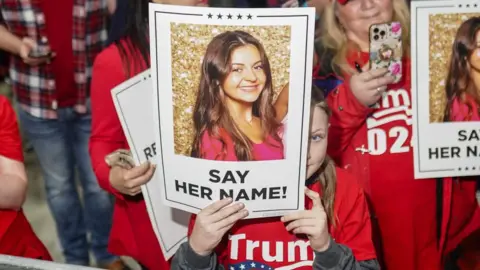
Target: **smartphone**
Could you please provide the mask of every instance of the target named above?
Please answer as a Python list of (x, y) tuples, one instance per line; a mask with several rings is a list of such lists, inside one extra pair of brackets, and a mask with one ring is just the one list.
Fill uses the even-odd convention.
[(29, 53), (28, 57), (35, 59), (47, 58), (51, 58), (52, 56), (52, 52), (50, 51), (43, 51), (37, 50), (33, 50)]
[(402, 77), (403, 68), (402, 63), (403, 52), (402, 43), (402, 28), (400, 22), (390, 22), (392, 23), (372, 24), (369, 31), (370, 45), (370, 68), (373, 69), (388, 68), (388, 74), (395, 78), (395, 83), (399, 82)]

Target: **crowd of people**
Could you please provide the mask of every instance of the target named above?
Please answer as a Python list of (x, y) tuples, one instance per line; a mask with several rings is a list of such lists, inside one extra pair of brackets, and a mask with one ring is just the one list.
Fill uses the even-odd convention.
[[(22, 210), (28, 182), (23, 159), (21, 132), (32, 146), (42, 169), (48, 204), (53, 215), (66, 264), (91, 265), (89, 254), (93, 254), (98, 267), (106, 269), (129, 269), (119, 256), (131, 256), (145, 269), (229, 269), (246, 262), (273, 268), (285, 267), (286, 258), (299, 269), (390, 270), (433, 270), (480, 269), (480, 208), (476, 196), (478, 177), (449, 177), (441, 179), (414, 180), (411, 122), (398, 120), (371, 127), (367, 120), (399, 106), (411, 106), (409, 0), (313, 0), (309, 1), (253, 0), (80, 0), (38, 1), (0, 0), (0, 48), (4, 65), (8, 60), (9, 70), (0, 67), (0, 76), (7, 77), (15, 97), (13, 102), (0, 95), (0, 253), (51, 261), (49, 253), (33, 231)], [(249, 214), (243, 204), (226, 199), (214, 203), (192, 216), (189, 228), (189, 238), (169, 261), (164, 258), (150, 221), (140, 187), (152, 179), (156, 166), (148, 162), (137, 166), (128, 160), (128, 144), (111, 98), (111, 89), (150, 67), (148, 25), (148, 2), (176, 5), (255, 8), (262, 7), (282, 8), (315, 7), (317, 12), (310, 129), (305, 184), (306, 210), (281, 217), (243, 220)], [(203, 110), (196, 108), (198, 134), (192, 156), (215, 160), (263, 160), (283, 158), (283, 148), (274, 146), (281, 140), (287, 124), (288, 85), (284, 88), (277, 101), (254, 110), (252, 103), (258, 98), (271, 99), (270, 87), (262, 87), (252, 99), (239, 101), (225, 86), (231, 63), (218, 60), (213, 43), (228, 44), (227, 59), (233, 59), (240, 53), (249, 53), (257, 68), (238, 80), (254, 81), (263, 86), (270, 80), (264, 71), (269, 65), (261, 44), (247, 32), (233, 31), (212, 39), (211, 56), (202, 63), (204, 70), (216, 70), (217, 77), (208, 79), (222, 83), (199, 89), (199, 94), (212, 97), (212, 93), (221, 93), (222, 97), (211, 103), (230, 113), (222, 125), (207, 125), (209, 115), (201, 115)], [(369, 28), (373, 24), (400, 21), (403, 35), (403, 77), (398, 83), (385, 69), (369, 69)], [(452, 105), (451, 121), (477, 121), (480, 110), (480, 89), (451, 89)], [(401, 131), (406, 133), (405, 145), (397, 146), (396, 136), (385, 136), (385, 150), (369, 148), (381, 134), (397, 134)], [(404, 104), (395, 104), (389, 98), (398, 94), (405, 94)], [(308, 250), (280, 248), (293, 241)], [(224, 133), (226, 126), (237, 128), (234, 135)], [(263, 119), (268, 118), (277, 125), (265, 127)], [(230, 106), (244, 106), (234, 114)], [(252, 134), (251, 129), (256, 126), (263, 131)], [(77, 173), (82, 192), (75, 186)], [(267, 115), (255, 115), (256, 110)]]

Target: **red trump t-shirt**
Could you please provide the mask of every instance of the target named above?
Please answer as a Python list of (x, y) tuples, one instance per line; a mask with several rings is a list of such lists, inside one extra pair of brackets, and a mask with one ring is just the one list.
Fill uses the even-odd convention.
[[(216, 250), (220, 262), (228, 269), (234, 270), (259, 269), (312, 269), (314, 257), (314, 252), (311, 248), (307, 238), (302, 238), (288, 232), (278, 216), (273, 218), (241, 220), (231, 229), (228, 235)], [(371, 260), (376, 258), (374, 247), (372, 242), (370, 218), (363, 193), (357, 185), (357, 181), (349, 174), (343, 170), (337, 168), (337, 183), (335, 195), (334, 212), (337, 219), (335, 226), (329, 225), (330, 236), (338, 243), (349, 247), (357, 261)], [(309, 185), (309, 188), (321, 194), (319, 182)], [(312, 201), (306, 196), (306, 209), (312, 209)], [(191, 215), (190, 232), (193, 228), (195, 215)]]

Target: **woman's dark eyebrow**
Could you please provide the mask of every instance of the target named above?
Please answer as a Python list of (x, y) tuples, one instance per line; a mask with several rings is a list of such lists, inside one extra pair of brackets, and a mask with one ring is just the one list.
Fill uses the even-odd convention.
[[(245, 66), (245, 64), (241, 63), (231, 63), (231, 65), (236, 65)], [(259, 59), (258, 61), (253, 64), (253, 65), (257, 65), (258, 63), (262, 63), (261, 59), (260, 61)]]

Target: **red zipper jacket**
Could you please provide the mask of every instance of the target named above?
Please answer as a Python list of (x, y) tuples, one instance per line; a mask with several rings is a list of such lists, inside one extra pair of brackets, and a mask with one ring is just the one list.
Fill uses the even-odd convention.
[[(440, 269), (442, 255), (451, 251), (465, 238), (480, 226), (480, 211), (475, 198), (475, 180), (466, 178), (456, 181), (449, 177), (442, 180), (430, 179), (415, 180), (413, 174), (413, 153), (412, 149), (410, 59), (403, 59), (403, 79), (399, 83), (389, 86), (385, 96), (379, 103), (377, 108), (368, 108), (358, 102), (349, 88), (348, 77), (328, 95), (327, 100), (333, 112), (329, 137), (329, 155), (342, 167), (352, 172), (359, 179), (359, 183), (366, 191), (373, 218), (374, 236), (377, 247), (377, 253), (388, 270), (397, 269), (402, 270), (407, 269), (436, 270)], [(349, 54), (349, 62), (353, 69), (355, 61), (362, 65), (367, 63), (369, 56), (365, 53)], [(440, 199), (441, 207), (435, 202)]]

